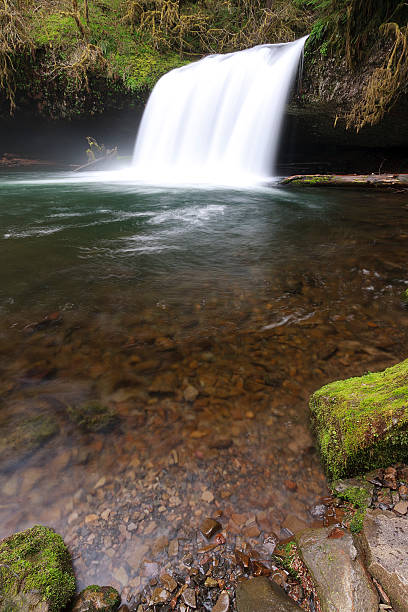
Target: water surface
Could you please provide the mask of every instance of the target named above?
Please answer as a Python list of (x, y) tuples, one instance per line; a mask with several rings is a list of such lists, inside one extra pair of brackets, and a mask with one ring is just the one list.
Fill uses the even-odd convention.
[[(400, 297), (408, 282), (407, 268), (408, 210), (404, 194), (273, 187), (248, 190), (153, 187), (97, 176), (15, 173), (1, 174), (0, 195), (0, 372), (1, 408), (0, 537), (39, 522), (60, 530), (73, 551), (80, 585), (104, 581), (135, 592), (155, 573), (178, 564), (186, 551), (203, 544), (197, 529), (201, 519), (221, 509), (227, 537), (265, 553), (264, 539), (273, 532), (281, 537), (312, 521), (309, 509), (325, 492), (325, 482), (309, 429), (307, 398), (314, 389), (333, 379), (383, 368), (406, 355), (408, 313)], [(107, 409), (114, 418), (105, 429), (93, 431), (75, 415), (90, 403)]]

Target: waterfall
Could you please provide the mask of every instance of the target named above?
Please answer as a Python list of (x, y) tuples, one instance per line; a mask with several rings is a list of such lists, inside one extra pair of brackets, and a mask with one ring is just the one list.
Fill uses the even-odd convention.
[(158, 182), (195, 183), (210, 183), (234, 185), (251, 184), (268, 181), (274, 174), (279, 138), (285, 107), (303, 52), (306, 37), (290, 43), (259, 46), (246, 50), (224, 55), (212, 55), (168, 73), (161, 78), (152, 92), (143, 116), (136, 141), (132, 171), (136, 179)]

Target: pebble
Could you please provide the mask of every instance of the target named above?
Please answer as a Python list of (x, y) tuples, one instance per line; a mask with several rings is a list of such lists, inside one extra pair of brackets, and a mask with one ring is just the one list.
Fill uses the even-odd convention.
[(222, 525), (217, 521), (214, 519), (210, 518), (206, 518), (202, 523), (200, 527), (200, 530), (203, 535), (208, 539), (209, 539), (216, 533), (222, 529)]
[(403, 515), (407, 514), (408, 510), (408, 501), (399, 501), (394, 507), (394, 511), (402, 515)]
[(188, 588), (182, 593), (182, 598), (185, 604), (190, 607), (195, 609), (196, 607), (196, 597), (194, 589), (190, 588)]
[(95, 485), (95, 487), (93, 488), (97, 489), (104, 486), (105, 485), (107, 480), (105, 476), (102, 476)]
[(161, 582), (166, 589), (171, 593), (177, 588), (177, 583), (174, 579), (173, 577), (168, 574), (163, 574), (160, 579)]
[(168, 547), (168, 552), (169, 556), (177, 556), (178, 554), (179, 548), (179, 544), (177, 539), (173, 539), (175, 540), (171, 540)]
[(185, 388), (183, 395), (186, 401), (191, 402), (195, 401), (199, 394), (199, 392), (194, 386), (190, 385)]
[(408, 487), (404, 484), (400, 486), (398, 490), (400, 496), (403, 500), (407, 499), (408, 495)]
[(230, 604), (229, 596), (227, 591), (222, 591), (215, 605), (212, 609), (212, 612), (228, 612)]
[(202, 501), (209, 503), (212, 503), (214, 500), (214, 495), (210, 491), (206, 490), (202, 493), (201, 497)]
[(99, 519), (98, 515), (94, 514), (90, 514), (85, 517), (85, 523), (88, 524), (95, 521)]
[(152, 594), (150, 605), (154, 605), (163, 604), (167, 602), (169, 600), (171, 596), (169, 592), (164, 588), (160, 586), (156, 588), (155, 588)]

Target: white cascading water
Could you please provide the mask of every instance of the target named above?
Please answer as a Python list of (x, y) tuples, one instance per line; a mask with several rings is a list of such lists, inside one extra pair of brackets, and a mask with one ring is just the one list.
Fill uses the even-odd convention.
[(234, 185), (251, 184), (268, 181), (273, 175), (285, 105), (301, 59), (306, 37), (290, 43), (273, 45), (262, 45), (246, 50), (224, 55), (210, 55), (201, 60), (170, 72), (161, 78), (153, 90), (144, 113), (137, 137), (133, 161), (133, 171), (136, 179), (156, 182), (193, 183), (210, 183)]

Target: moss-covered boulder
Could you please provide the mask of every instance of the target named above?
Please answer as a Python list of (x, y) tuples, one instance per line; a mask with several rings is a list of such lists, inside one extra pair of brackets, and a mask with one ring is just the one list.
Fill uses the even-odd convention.
[(43, 526), (35, 526), (30, 529), (13, 535), (0, 542), (0, 612), (57, 612), (64, 608), (74, 595), (75, 589), (75, 581), (70, 554), (61, 537), (51, 529)]
[(119, 607), (121, 602), (121, 598), (117, 590), (109, 586), (105, 586), (91, 585), (84, 589), (77, 597), (73, 608), (73, 612), (115, 612)]
[(408, 457), (408, 360), (381, 372), (368, 374), (362, 377), (333, 382), (314, 393), (310, 401), (310, 408), (323, 462), (329, 477), (333, 479), (357, 474), (368, 470), (402, 461), (407, 461)]

